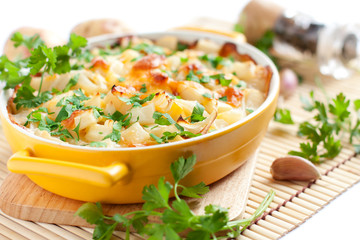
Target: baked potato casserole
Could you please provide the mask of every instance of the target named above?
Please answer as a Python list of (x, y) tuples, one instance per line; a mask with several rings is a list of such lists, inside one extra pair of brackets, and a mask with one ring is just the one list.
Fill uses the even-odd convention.
[(8, 110), (11, 121), (44, 138), (76, 145), (113, 148), (148, 146), (177, 141), (181, 141), (221, 129), (238, 121), (254, 111), (263, 103), (267, 95), (272, 74), (270, 67), (258, 65), (250, 56), (238, 52), (235, 44), (229, 42), (221, 45), (206, 39), (202, 39), (189, 43), (179, 41), (175, 36), (164, 36), (154, 41), (144, 38), (126, 36), (118, 39), (117, 43), (104, 47), (94, 47), (83, 52), (71, 60), (72, 71), (61, 74), (31, 75), (30, 86), (37, 91), (33, 93), (46, 96), (46, 101), (35, 107), (22, 106), (15, 100), (19, 87), (15, 87), (13, 96), (8, 103)]

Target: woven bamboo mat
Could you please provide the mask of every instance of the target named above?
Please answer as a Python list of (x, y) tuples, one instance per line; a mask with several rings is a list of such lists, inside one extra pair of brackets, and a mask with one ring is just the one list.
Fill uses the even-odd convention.
[[(263, 240), (277, 239), (298, 226), (352, 185), (360, 180), (360, 157), (356, 156), (351, 146), (345, 146), (339, 156), (318, 166), (322, 174), (321, 178), (315, 182), (299, 182), (277, 181), (272, 180), (269, 170), (270, 165), (275, 158), (285, 155), (290, 150), (297, 150), (302, 139), (296, 136), (297, 126), (287, 126), (272, 122), (261, 146), (247, 206), (243, 217), (248, 217), (253, 213), (270, 189), (275, 189), (276, 197), (265, 215), (243, 233), (240, 239), (247, 240)], [(91, 239), (93, 229), (31, 222), (11, 218), (0, 212), (0, 239)], [(301, 109), (299, 98), (300, 94), (306, 96), (310, 90), (315, 90), (315, 96), (319, 98), (322, 94), (315, 85), (313, 81), (307, 81), (299, 87), (297, 93), (289, 99), (279, 103), (283, 107), (291, 109), (294, 121), (300, 122), (311, 117), (308, 113)], [(360, 89), (360, 82), (354, 78), (343, 81), (339, 81), (328, 79), (323, 81), (327, 92), (330, 96), (334, 96), (341, 91), (345, 93), (348, 98), (355, 99), (357, 94), (355, 90)], [(10, 149), (3, 135), (0, 134), (0, 184), (7, 175), (6, 162), (11, 153)], [(117, 231), (113, 239), (123, 239), (125, 233)], [(132, 235), (132, 239), (140, 239), (137, 235)]]

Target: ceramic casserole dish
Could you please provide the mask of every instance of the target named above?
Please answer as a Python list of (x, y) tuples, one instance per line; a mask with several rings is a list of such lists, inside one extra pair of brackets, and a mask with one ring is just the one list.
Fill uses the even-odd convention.
[[(35, 183), (49, 191), (65, 197), (84, 201), (114, 203), (130, 203), (141, 202), (142, 190), (145, 185), (156, 184), (160, 176), (165, 176), (167, 181), (171, 181), (170, 163), (182, 156), (187, 157), (193, 154), (197, 156), (197, 162), (192, 172), (184, 179), (183, 184), (193, 185), (202, 181), (206, 184), (210, 184), (222, 178), (242, 165), (258, 148), (275, 111), (279, 88), (279, 76), (276, 68), (269, 58), (255, 48), (247, 44), (240, 44), (228, 37), (210, 33), (182, 31), (142, 34), (139, 36), (154, 39), (170, 35), (186, 42), (193, 42), (201, 38), (206, 38), (220, 44), (227, 42), (235, 43), (239, 52), (250, 55), (259, 65), (268, 66), (273, 72), (267, 97), (261, 106), (241, 120), (218, 131), (211, 132), (201, 136), (183, 141), (143, 147), (109, 148), (92, 147), (71, 145), (42, 138), (11, 122), (6, 106), (8, 100), (11, 95), (11, 91), (2, 91), (0, 97), (0, 112), (4, 132), (14, 154), (8, 161), (9, 170), (16, 173), (25, 174)], [(102, 36), (89, 40), (90, 45), (103, 45), (115, 42), (119, 36)]]

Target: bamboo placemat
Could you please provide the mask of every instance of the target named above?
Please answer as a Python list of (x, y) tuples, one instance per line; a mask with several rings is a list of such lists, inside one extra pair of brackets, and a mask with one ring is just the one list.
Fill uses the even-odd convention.
[[(261, 146), (247, 206), (243, 217), (248, 217), (253, 213), (270, 189), (275, 189), (276, 197), (267, 212), (244, 232), (240, 239), (247, 240), (267, 240), (279, 238), (302, 223), (348, 188), (360, 180), (360, 157), (356, 155), (351, 146), (345, 145), (340, 155), (333, 160), (317, 165), (322, 174), (321, 179), (314, 182), (300, 182), (278, 181), (273, 180), (269, 172), (270, 165), (275, 158), (285, 155), (290, 150), (297, 150), (302, 139), (296, 136), (297, 127), (271, 122), (267, 133)], [(30, 222), (16, 219), (8, 216), (0, 211), (0, 239), (91, 239), (93, 229), (77, 227)], [(318, 89), (312, 80), (303, 83), (298, 89), (296, 94), (289, 99), (279, 103), (283, 107), (291, 109), (294, 121), (299, 122), (312, 118), (309, 113), (301, 109), (299, 98), (300, 94), (307, 96), (310, 90), (315, 90), (315, 97), (321, 97), (322, 93)], [(360, 89), (360, 82), (354, 78), (341, 81), (329, 79), (323, 80), (326, 91), (332, 97), (341, 91), (350, 99), (357, 99), (357, 89)], [(11, 154), (10, 149), (3, 135), (0, 133), (0, 184), (8, 173), (6, 166), (6, 161)], [(123, 239), (124, 233), (117, 231), (113, 239)], [(133, 239), (140, 239), (137, 235), (133, 234)]]

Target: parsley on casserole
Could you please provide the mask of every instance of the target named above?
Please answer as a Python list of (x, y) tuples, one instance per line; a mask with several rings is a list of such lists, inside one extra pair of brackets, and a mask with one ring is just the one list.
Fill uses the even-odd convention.
[[(116, 44), (102, 48), (98, 47), (87, 50), (72, 49), (72, 44), (68, 45), (69, 51), (73, 53), (69, 59), (68, 71), (47, 70), (52, 66), (45, 62), (42, 69), (31, 75), (28, 88), (22, 89), (19, 84), (15, 89), (14, 95), (9, 102), (9, 109), (12, 120), (37, 135), (45, 138), (77, 145), (97, 147), (130, 147), (145, 146), (186, 140), (223, 128), (238, 121), (259, 107), (266, 98), (271, 76), (270, 68), (258, 65), (247, 55), (238, 53), (235, 44), (227, 43), (221, 46), (204, 38), (190, 44), (186, 44), (171, 36), (167, 36), (154, 41), (145, 38), (131, 37), (120, 38)], [(32, 95), (30, 104), (24, 100), (27, 89), (31, 89)], [(58, 49), (57, 61), (61, 60)]]

